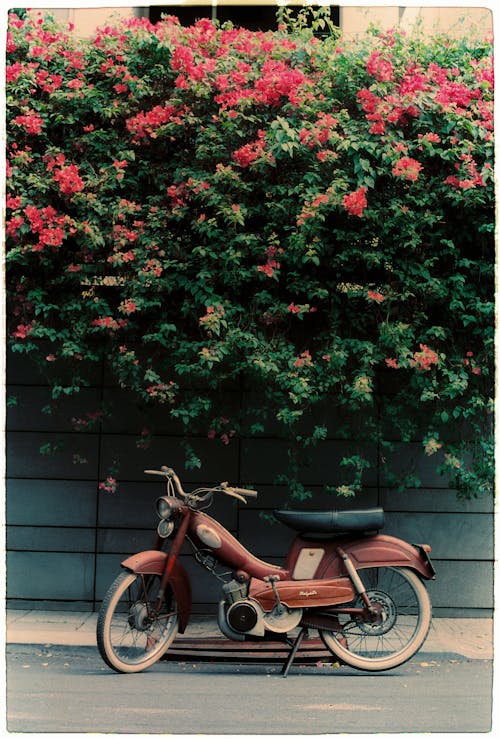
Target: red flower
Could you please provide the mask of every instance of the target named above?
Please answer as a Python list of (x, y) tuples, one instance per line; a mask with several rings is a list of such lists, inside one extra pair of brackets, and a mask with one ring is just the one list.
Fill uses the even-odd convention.
[(20, 208), (21, 204), (21, 197), (17, 196), (18, 197), (15, 197), (9, 194), (6, 197), (6, 207), (13, 210)]
[(367, 295), (369, 299), (375, 302), (382, 302), (386, 299), (385, 296), (378, 292), (368, 290)]
[(262, 155), (265, 145), (265, 135), (264, 131), (258, 131), (258, 139), (243, 146), (233, 152), (232, 157), (241, 167), (248, 167)]
[(275, 260), (268, 260), (267, 264), (257, 266), (257, 270), (264, 274), (268, 277), (273, 277), (275, 270), (280, 268), (280, 263)]
[(54, 179), (59, 185), (60, 190), (63, 194), (70, 195), (82, 191), (84, 188), (84, 183), (79, 175), (79, 171), (77, 166), (73, 164), (59, 168), (54, 175)]
[(10, 220), (6, 221), (6, 234), (12, 237), (16, 237), (18, 229), (23, 225), (25, 221), (23, 217), (20, 216), (16, 217), (12, 217)]
[(397, 360), (393, 358), (386, 358), (385, 361), (386, 365), (391, 368), (398, 369), (399, 369), (399, 366)]
[(367, 200), (365, 195), (366, 191), (366, 187), (360, 187), (358, 190), (344, 196), (343, 199), (342, 204), (345, 210), (351, 215), (359, 217), (362, 217), (364, 210), (367, 206)]
[(173, 120), (179, 121), (178, 116), (182, 113), (173, 106), (169, 105), (164, 106), (158, 105), (149, 111), (143, 111), (126, 121), (126, 128), (134, 137), (137, 142), (141, 138), (149, 137), (152, 138), (157, 138), (157, 129)]

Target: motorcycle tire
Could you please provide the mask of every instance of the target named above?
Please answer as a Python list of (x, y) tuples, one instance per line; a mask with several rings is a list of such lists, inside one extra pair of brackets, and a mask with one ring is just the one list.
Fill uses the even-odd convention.
[[(431, 623), (432, 611), (429, 596), (423, 583), (416, 573), (407, 568), (373, 567), (358, 571), (370, 600), (378, 610), (378, 618), (374, 622), (355, 615), (339, 614), (336, 618), (336, 625), (330, 630), (320, 629), (319, 633), (327, 648), (346, 665), (365, 671), (384, 671), (399, 666), (411, 658), (420, 648), (426, 639)], [(349, 605), (358, 608), (363, 607), (363, 601), (359, 597)]]
[(121, 673), (132, 673), (139, 672), (148, 668), (160, 659), (172, 643), (177, 633), (178, 625), (177, 605), (172, 590), (168, 586), (163, 605), (158, 615), (153, 613), (161, 578), (157, 575), (142, 575), (123, 570), (116, 578), (105, 595), (97, 618), (97, 643), (100, 654), (106, 664), (114, 670)]

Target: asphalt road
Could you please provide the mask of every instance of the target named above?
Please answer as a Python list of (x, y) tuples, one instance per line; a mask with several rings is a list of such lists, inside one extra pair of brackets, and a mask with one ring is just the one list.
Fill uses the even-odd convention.
[(493, 663), (488, 660), (468, 660), (451, 655), (419, 655), (407, 664), (389, 672), (371, 675), (343, 667), (321, 666), (294, 666), (287, 679), (280, 677), (278, 665), (179, 663), (161, 662), (146, 672), (134, 675), (118, 675), (107, 669), (94, 648), (52, 647), (10, 645), (6, 648), (7, 668), (7, 729), (11, 732), (129, 733), (204, 734), (328, 734), (344, 733), (486, 732), (491, 729)]

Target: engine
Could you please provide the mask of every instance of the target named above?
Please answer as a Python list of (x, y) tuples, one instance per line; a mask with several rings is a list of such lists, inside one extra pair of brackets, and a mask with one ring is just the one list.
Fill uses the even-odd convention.
[(264, 636), (266, 630), (276, 633), (284, 633), (296, 627), (301, 620), (302, 608), (289, 609), (285, 604), (277, 604), (271, 611), (267, 612), (262, 608), (258, 601), (253, 598), (248, 597), (248, 581), (242, 583), (234, 579), (224, 584), (222, 589), (225, 597), (219, 604), (219, 628), (229, 638), (235, 640), (243, 640), (245, 635)]

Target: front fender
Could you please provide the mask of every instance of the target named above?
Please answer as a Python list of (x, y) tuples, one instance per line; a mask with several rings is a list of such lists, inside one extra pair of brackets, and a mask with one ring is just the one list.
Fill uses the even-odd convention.
[[(412, 545), (398, 538), (386, 535), (374, 535), (359, 539), (350, 539), (342, 543), (342, 548), (350, 557), (356, 569), (385, 566), (400, 567), (405, 567), (415, 570), (425, 579), (435, 579), (435, 571), (426, 552), (422, 546)], [(321, 574), (317, 573), (315, 577), (335, 577), (345, 574), (342, 560), (337, 555), (323, 566)]]
[[(189, 578), (186, 571), (177, 559), (175, 563), (169, 580), (177, 602), (179, 622), (179, 632), (183, 634), (188, 623), (191, 611), (191, 588)], [(168, 556), (166, 552), (155, 550), (147, 550), (131, 556), (124, 560), (121, 564), (124, 568), (137, 574), (151, 574), (162, 575), (164, 571), (166, 562)]]

